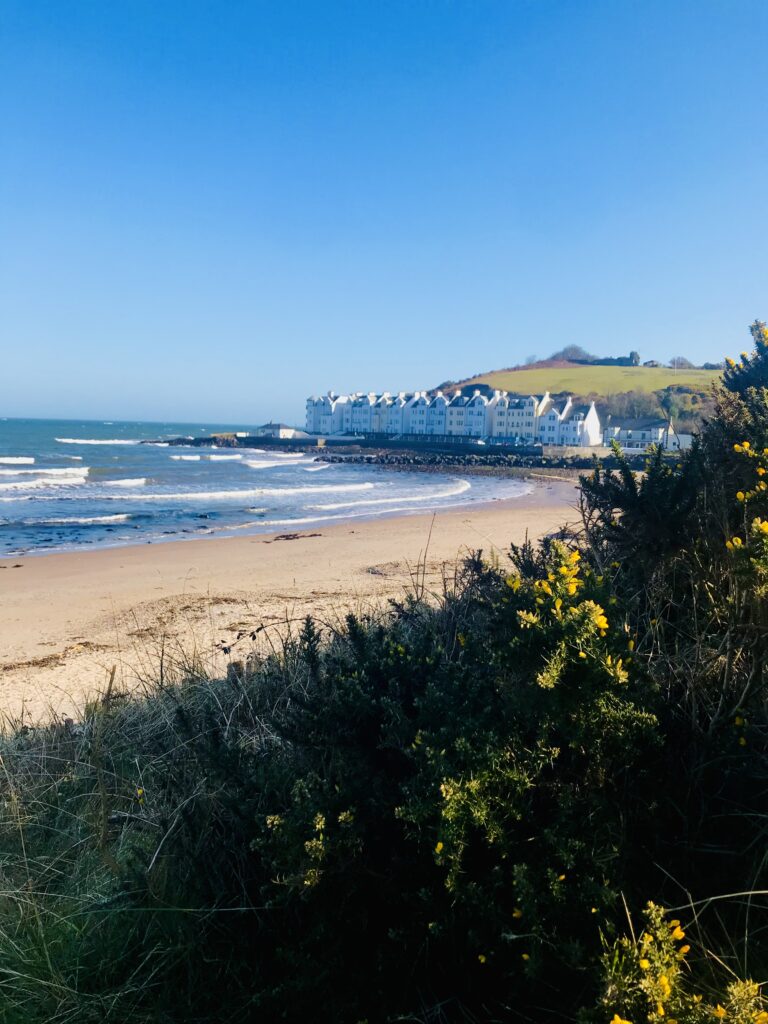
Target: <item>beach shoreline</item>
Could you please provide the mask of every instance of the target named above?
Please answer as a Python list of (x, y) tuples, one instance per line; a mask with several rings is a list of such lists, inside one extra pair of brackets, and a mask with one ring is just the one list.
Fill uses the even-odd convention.
[(417, 566), (423, 566), (427, 588), (439, 589), (461, 557), (478, 548), (502, 561), (511, 542), (541, 536), (578, 521), (577, 490), (572, 482), (534, 479), (531, 492), (515, 498), (426, 513), (348, 520), (280, 532), (181, 540), (0, 559), (0, 714), (6, 719), (35, 721), (50, 715), (77, 715), (78, 708), (100, 691), (114, 666), (118, 686), (130, 690), (156, 675), (161, 656), (166, 670), (180, 671), (193, 663), (202, 671), (224, 674), (229, 658), (247, 654), (250, 633), (258, 629), (262, 638), (300, 623), (308, 613), (326, 621), (336, 621), (348, 611), (383, 607), (388, 599), (404, 595)]

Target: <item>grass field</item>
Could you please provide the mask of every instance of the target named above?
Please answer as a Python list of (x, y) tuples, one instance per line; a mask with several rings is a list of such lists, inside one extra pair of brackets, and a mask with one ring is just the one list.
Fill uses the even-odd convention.
[(575, 366), (534, 368), (506, 371), (496, 371), (473, 378), (465, 383), (483, 383), (502, 390), (524, 394), (553, 393), (564, 391), (585, 395), (592, 393), (607, 395), (631, 391), (651, 392), (675, 385), (694, 387), (699, 390), (706, 390), (719, 376), (719, 372), (697, 369), (676, 371), (666, 368), (607, 366)]

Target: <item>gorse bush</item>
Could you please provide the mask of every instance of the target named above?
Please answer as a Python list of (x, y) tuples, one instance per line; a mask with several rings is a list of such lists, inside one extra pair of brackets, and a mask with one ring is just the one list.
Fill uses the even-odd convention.
[(596, 469), (582, 484), (584, 527), (581, 534), (513, 548), (507, 566), (491, 565), (477, 552), (440, 595), (411, 594), (378, 615), (349, 617), (334, 630), (309, 620), (268, 655), (233, 664), (225, 680), (190, 674), (137, 699), (110, 695), (87, 709), (81, 721), (9, 733), (2, 742), (2, 804), (0, 808), (0, 1018), (4, 1021), (455, 1021), (548, 1020), (766, 1023), (761, 991), (750, 979), (766, 977), (765, 929), (765, 678), (768, 476), (768, 353), (760, 327), (757, 352), (731, 367), (714, 399), (717, 412), (692, 450), (671, 459), (651, 449), (644, 473), (634, 473), (617, 449), (618, 470)]

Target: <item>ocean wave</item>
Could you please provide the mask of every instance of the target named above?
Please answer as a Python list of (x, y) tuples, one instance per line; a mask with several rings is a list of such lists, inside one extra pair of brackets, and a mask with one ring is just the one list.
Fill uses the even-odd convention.
[(111, 486), (127, 488), (146, 486), (147, 478), (127, 478), (125, 479), (107, 480), (103, 481), (105, 486)]
[(169, 457), (173, 460), (188, 461), (199, 461), (202, 457), (198, 454), (196, 455), (172, 455)]
[(0, 456), (0, 464), (35, 464), (35, 457), (17, 456)]
[(433, 492), (425, 495), (392, 497), (388, 498), (369, 499), (358, 501), (314, 505), (308, 507), (320, 511), (332, 511), (351, 507), (380, 505), (421, 503), (444, 500), (464, 493), (472, 487), (468, 481), (459, 480), (455, 486), (441, 492)]
[[(257, 488), (236, 490), (171, 492), (167, 493), (142, 493), (131, 497), (135, 501), (195, 501), (244, 500), (265, 496), (289, 496), (322, 493), (363, 491), (373, 489), (374, 483), (316, 486), (288, 488)], [(100, 500), (124, 500), (124, 496), (106, 494), (99, 494)]]
[[(288, 519), (261, 520), (258, 524), (259, 528), (266, 527), (280, 527), (301, 526), (326, 522), (345, 521), (357, 518), (370, 518), (400, 512), (415, 512), (411, 507), (396, 507), (384, 510), (333, 515), (319, 515)], [(252, 529), (257, 524), (251, 524)], [(248, 524), (244, 524), (243, 529)]]
[(253, 469), (278, 468), (285, 465), (284, 463), (264, 460), (249, 460), (244, 460), (243, 464)]
[(302, 467), (305, 472), (315, 472), (325, 470), (330, 468), (331, 463), (317, 463), (319, 464), (308, 466)]
[(240, 453), (235, 454), (213, 454), (207, 455), (207, 458), (212, 461), (220, 461), (241, 460), (244, 456)]
[(115, 514), (113, 515), (103, 515), (79, 517), (69, 517), (51, 518), (30, 523), (28, 525), (50, 526), (53, 525), (92, 525), (125, 522), (131, 519), (131, 514)]
[(275, 458), (281, 458), (294, 459), (298, 458), (302, 459), (305, 458), (305, 453), (301, 452), (271, 452), (270, 454)]
[(93, 439), (71, 438), (61, 438), (57, 437), (53, 439), (58, 443), (65, 444), (92, 445), (136, 445), (140, 443), (139, 440), (129, 439)]
[(0, 469), (0, 476), (13, 476), (32, 475), (59, 476), (66, 477), (87, 475), (89, 471), (90, 467), (75, 467), (47, 468), (38, 467), (31, 469)]
[(37, 479), (0, 483), (0, 491), (26, 491), (45, 488), (52, 489), (57, 488), (70, 487), (87, 483), (86, 473), (78, 477), (71, 477), (61, 478), (57, 480), (45, 479)]

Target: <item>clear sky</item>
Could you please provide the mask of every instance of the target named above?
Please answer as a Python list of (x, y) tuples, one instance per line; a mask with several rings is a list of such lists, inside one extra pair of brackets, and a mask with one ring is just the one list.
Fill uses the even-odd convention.
[(768, 76), (765, 72), (768, 14), (766, 0), (246, 0), (0, 0), (0, 415), (301, 421), (305, 395), (319, 390), (406, 390), (513, 364), (574, 342), (603, 355), (639, 350), (643, 358), (717, 360), (747, 346), (746, 325), (757, 316), (768, 320)]

